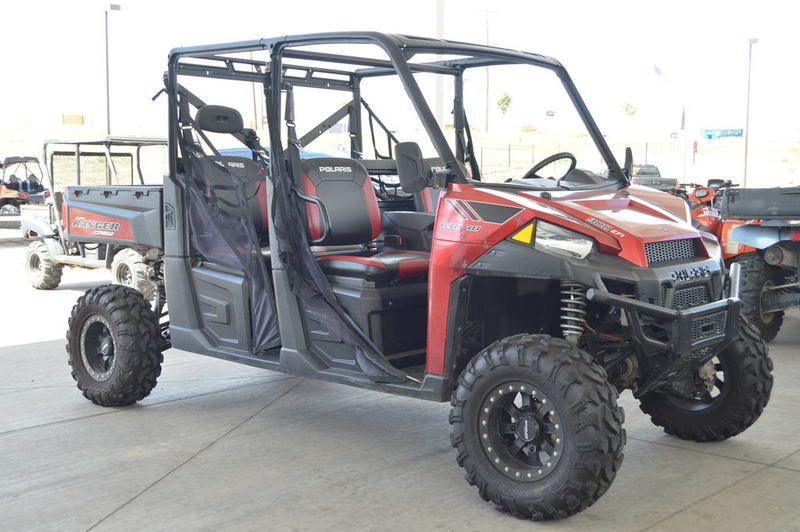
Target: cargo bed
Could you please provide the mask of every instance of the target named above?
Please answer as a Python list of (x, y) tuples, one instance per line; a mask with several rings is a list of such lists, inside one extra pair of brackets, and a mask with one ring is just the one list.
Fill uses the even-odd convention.
[(72, 241), (107, 243), (132, 247), (153, 248), (163, 249), (163, 239), (161, 230), (163, 185), (87, 186), (75, 185), (66, 187), (64, 195), (66, 237)]
[(755, 189), (743, 189), (729, 188), (724, 190), (719, 208), (723, 218), (730, 219), (748, 220), (752, 219), (767, 220), (781, 220), (800, 219), (800, 187), (793, 187), (789, 188)]

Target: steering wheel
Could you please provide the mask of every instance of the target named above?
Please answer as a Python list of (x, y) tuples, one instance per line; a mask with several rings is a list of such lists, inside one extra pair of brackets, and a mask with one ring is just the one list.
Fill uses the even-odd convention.
[(531, 168), (521, 179), (528, 179), (535, 178), (544, 179), (536, 173), (541, 169), (556, 161), (563, 159), (570, 159), (570, 166), (564, 176), (568, 175), (573, 170), (576, 168), (577, 161), (574, 155), (568, 152), (560, 152), (545, 158)]

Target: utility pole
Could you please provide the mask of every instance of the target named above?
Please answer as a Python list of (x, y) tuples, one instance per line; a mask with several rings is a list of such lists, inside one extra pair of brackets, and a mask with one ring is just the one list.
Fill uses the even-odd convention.
[(110, 135), (111, 131), (110, 110), (110, 84), (109, 61), (109, 32), (108, 19), (109, 11), (120, 11), (122, 7), (118, 4), (110, 4), (108, 9), (104, 10), (105, 30), (105, 60), (106, 94), (106, 134)]
[[(490, 67), (484, 67), (486, 79), (485, 80), (485, 132), (487, 132), (488, 134), (490, 118), (490, 105), (489, 101), (490, 97)], [(485, 13), (485, 37), (487, 47), (490, 43), (489, 20), (490, 14), (497, 14), (497, 12), (484, 9), (479, 10)]]
[(748, 161), (749, 139), (750, 106), (751, 94), (751, 80), (752, 58), (752, 53), (753, 45), (758, 43), (758, 38), (752, 38), (747, 42), (749, 43), (748, 54), (748, 65), (747, 88), (746, 117), (746, 121), (744, 135), (744, 160), (743, 181), (742, 186), (746, 188), (747, 181)]
[[(446, 121), (444, 107), (444, 77), (438, 74), (435, 78), (435, 116), (443, 129)], [(436, 0), (436, 29), (435, 34), (437, 39), (444, 39), (444, 22), (445, 0)], [(438, 60), (442, 57), (437, 55)]]

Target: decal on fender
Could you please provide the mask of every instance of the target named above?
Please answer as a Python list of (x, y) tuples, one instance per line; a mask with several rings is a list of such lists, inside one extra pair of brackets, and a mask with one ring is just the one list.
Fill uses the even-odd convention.
[(590, 224), (595, 226), (615, 236), (624, 237), (626, 234), (616, 229), (611, 225), (593, 217), (588, 217), (585, 221)]

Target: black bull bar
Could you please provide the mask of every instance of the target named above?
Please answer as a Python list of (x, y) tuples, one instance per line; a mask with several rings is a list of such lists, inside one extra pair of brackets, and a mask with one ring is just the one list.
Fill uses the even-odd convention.
[[(712, 346), (718, 346), (721, 350), (738, 336), (740, 301), (739, 296), (741, 273), (739, 264), (733, 263), (730, 269), (730, 293), (729, 297), (712, 302), (684, 309), (672, 309), (612, 294), (604, 290), (588, 289), (586, 296), (589, 301), (614, 306), (625, 310), (633, 337), (642, 346), (669, 351), (673, 354), (673, 362), (657, 375), (645, 381), (638, 391), (638, 396), (684, 376), (712, 358), (719, 349), (709, 350), (703, 349)], [(656, 322), (659, 329), (667, 332), (667, 342), (652, 337), (645, 331), (643, 316), (650, 318), (649, 326)]]

